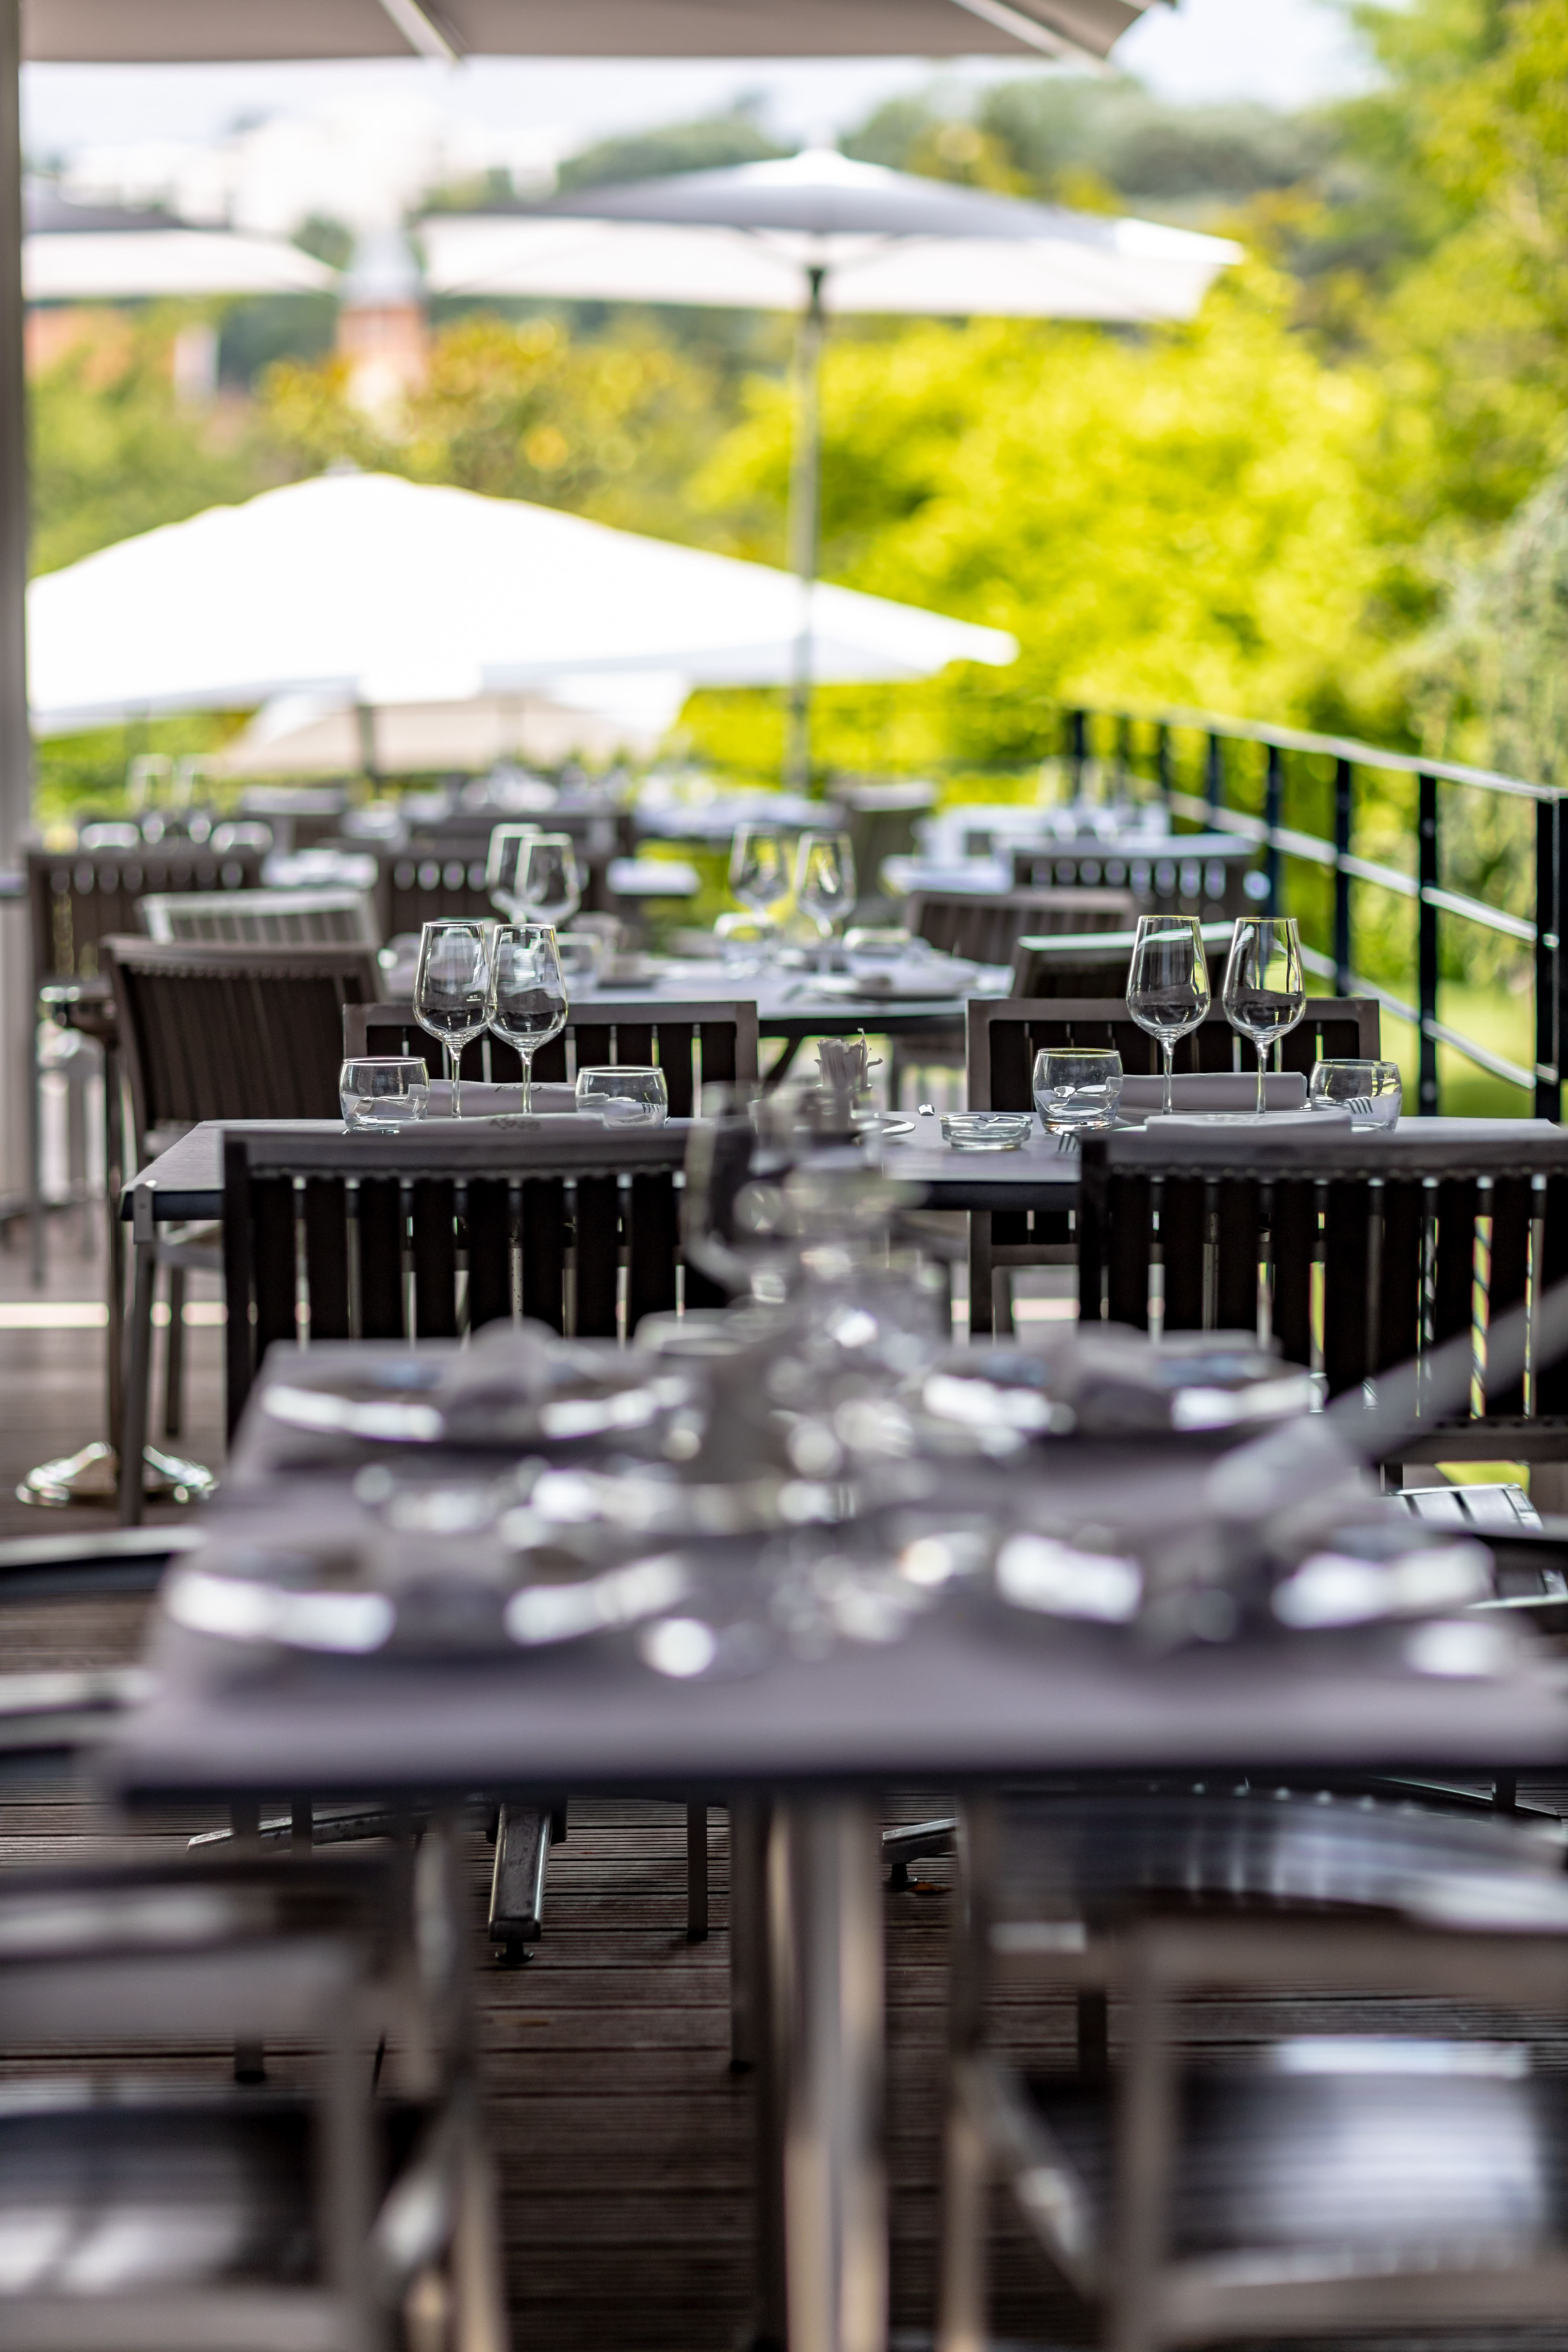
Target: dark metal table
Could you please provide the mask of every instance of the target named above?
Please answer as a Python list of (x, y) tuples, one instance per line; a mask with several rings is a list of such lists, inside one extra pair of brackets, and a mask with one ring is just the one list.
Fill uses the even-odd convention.
[[(886, 2205), (878, 2124), (884, 2052), (876, 1790), (904, 1778), (951, 1783), (1071, 1771), (1186, 1768), (1477, 1771), (1561, 1766), (1568, 1758), (1568, 1684), (1551, 1661), (1508, 1654), (1468, 1673), (1429, 1672), (1395, 1630), (1152, 1654), (1122, 1630), (1021, 1620), (977, 1596), (919, 1619), (901, 1643), (844, 1645), (814, 1661), (785, 1654), (742, 1680), (669, 1681), (650, 1671), (622, 1637), (475, 1662), (250, 1655), (240, 1673), (215, 1671), (213, 1648), (164, 1616), (153, 1648), (157, 1679), (108, 1757), (115, 1787), (132, 1801), (384, 1793), (431, 1801), (484, 1789), (539, 1801), (566, 1790), (680, 1790), (738, 1801), (736, 1854), (767, 1893), (763, 1985), (773, 2027), (759, 2094), (765, 2203), (783, 2226), (763, 2231), (763, 2336), (787, 2326), (789, 2352), (880, 2352), (885, 2342)], [(341, 1457), (271, 1423), (253, 1400), (214, 1525), (246, 1538), (332, 1537), (356, 1524), (352, 1448)], [(1165, 1443), (1065, 1444), (1031, 1460), (1029, 1524), (1048, 1526), (1108, 1495), (1163, 1524), (1195, 1514), (1213, 1447)], [(747, 1845), (762, 1798), (770, 1801), (763, 1843)], [(1008, 1474), (990, 1464), (978, 1479), (994, 1496)], [(943, 1500), (963, 1469), (942, 1470)], [(263, 1382), (289, 1376), (274, 1358)]]

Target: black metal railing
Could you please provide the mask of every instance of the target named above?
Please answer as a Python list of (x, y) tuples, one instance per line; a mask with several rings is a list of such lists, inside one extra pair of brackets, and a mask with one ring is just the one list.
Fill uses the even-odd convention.
[[(1331, 905), (1325, 936), (1312, 940), (1303, 919), (1303, 959), (1313, 974), (1332, 982), (1336, 993), (1373, 995), (1417, 1034), (1419, 1108), (1429, 1114), (1439, 1107), (1438, 1048), (1445, 1045), (1481, 1070), (1528, 1093), (1537, 1117), (1561, 1119), (1561, 1073), (1568, 1045), (1568, 817), (1555, 789), (1469, 766), (1386, 751), (1364, 742), (1178, 709), (1131, 714), (1077, 709), (1065, 713), (1063, 756), (1079, 793), (1097, 766), (1132, 790), (1158, 794), (1177, 824), (1255, 840), (1259, 850), (1260, 907), (1287, 913), (1286, 864), (1296, 861), (1331, 876)], [(1444, 921), (1458, 921), (1530, 949), (1534, 1001), (1534, 1062), (1525, 1066), (1438, 1018)], [(1443, 824), (1443, 786), (1481, 793), (1509, 805), (1532, 804), (1530, 875), (1514, 895), (1531, 906), (1530, 916), (1445, 883), (1444, 850), (1458, 829)], [(1406, 991), (1358, 970), (1354, 947), (1366, 891), (1414, 905), (1414, 950)], [(1368, 805), (1364, 780), (1371, 774), (1414, 781), (1412, 871), (1358, 853), (1358, 821)], [(1320, 804), (1331, 797), (1331, 837), (1289, 822), (1304, 783)], [(1259, 806), (1250, 810), (1233, 804), (1243, 780)]]

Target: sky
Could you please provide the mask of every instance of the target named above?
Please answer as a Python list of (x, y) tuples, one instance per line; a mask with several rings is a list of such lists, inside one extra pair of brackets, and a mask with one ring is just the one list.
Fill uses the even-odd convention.
[[(928, 85), (933, 70), (921, 60), (584, 62), (480, 59), (452, 68), (414, 61), (300, 66), (132, 68), (30, 65), (24, 72), (24, 129), (30, 154), (45, 159), (125, 141), (128, 119), (142, 140), (213, 141), (258, 115), (328, 110), (363, 92), (410, 93), (498, 134), (535, 132), (566, 152), (608, 132), (710, 113), (743, 96), (757, 95), (771, 128), (799, 137), (849, 126), (886, 95)], [(1248, 98), (1287, 108), (1354, 88), (1361, 70), (1336, 0), (1183, 0), (1176, 10), (1157, 6), (1120, 45), (1115, 59), (1162, 94), (1184, 102)], [(959, 77), (1012, 75), (1029, 67), (1022, 49), (1016, 59), (959, 65)]]

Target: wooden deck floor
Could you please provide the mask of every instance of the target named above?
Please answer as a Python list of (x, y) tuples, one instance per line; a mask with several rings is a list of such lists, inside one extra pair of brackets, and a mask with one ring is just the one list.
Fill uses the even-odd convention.
[[(594, 1803), (574, 1807), (569, 1841), (551, 1857), (545, 1939), (526, 1969), (495, 1967), (480, 1937), (490, 1855), (477, 1831), (471, 1843), (472, 1897), (490, 2125), (500, 2164), (515, 2352), (724, 2352), (745, 2337), (751, 2310), (752, 2084), (729, 2071), (727, 1840), (722, 1815), (710, 1817), (712, 1936), (699, 1948), (684, 1942), (684, 1815), (674, 1806)], [(943, 1863), (924, 1866), (928, 1892), (887, 1896), (893, 2325), (905, 2336), (931, 2328), (949, 1896)], [(49, 1520), (8, 1500), (16, 1475), (37, 1457), (68, 1451), (97, 1432), (101, 1390), (101, 1333), (0, 1330), (0, 1531), (34, 1531)], [(125, 1824), (60, 1791), (0, 1795), (0, 1868), (100, 1856), (135, 1846), (179, 1849), (200, 1816)], [(7, 1669), (133, 1656), (145, 1608), (129, 1601), (9, 1610), (0, 1621), (0, 1654)], [(1088, 2341), (1085, 2320), (1048, 2284), (1016, 2225), (995, 2216), (994, 2326), (999, 2336), (1058, 2344)], [(1207, 2045), (1242, 2044), (1283, 2023), (1319, 2032), (1367, 2022), (1365, 2011), (1322, 2002), (1272, 2007), (1231, 2000), (1203, 2011), (1198, 2033)], [(1065, 2059), (1071, 2023), (1065, 2005), (1019, 2001), (998, 2013), (998, 2040), (1037, 2064)], [(194, 1330), (190, 1451), (218, 1460), (217, 1331)], [(1379, 2013), (1394, 2026), (1509, 2032), (1506, 2021), (1401, 2001)], [(1446, 2352), (1489, 2352), (1501, 2343), (1568, 2352), (1568, 2324), (1561, 2330), (1442, 2338)], [(51, 1269), (50, 1294), (78, 1299), (93, 1296), (92, 1273), (60, 1253)], [(1542, 2064), (1568, 2067), (1563, 2021), (1534, 2020)], [(23, 1265), (0, 1247), (0, 1298), (27, 1297)], [(919, 1797), (887, 1808), (913, 1819), (926, 1809)]]

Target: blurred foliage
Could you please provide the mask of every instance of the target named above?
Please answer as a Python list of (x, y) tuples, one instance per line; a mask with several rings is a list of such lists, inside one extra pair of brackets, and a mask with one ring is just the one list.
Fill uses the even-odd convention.
[(393, 419), (368, 415), (353, 403), (346, 367), (339, 359), (279, 364), (264, 381), (261, 407), (269, 434), (308, 471), (340, 463), (574, 509), (606, 522), (673, 537), (689, 536), (685, 488), (712, 437), (714, 397), (710, 373), (650, 331), (634, 328), (601, 343), (579, 343), (549, 317), (514, 323), (476, 311), (439, 331), (433, 340), (428, 376)]
[(48, 572), (124, 538), (247, 496), (288, 474), (288, 460), (248, 405), (220, 402), (200, 410), (180, 403), (173, 381), (173, 346), (187, 311), (175, 305), (149, 305), (145, 310), (106, 312), (78, 345), (30, 383), (32, 570)]
[(752, 110), (742, 102), (723, 114), (689, 122), (615, 136), (584, 149), (563, 163), (556, 178), (559, 192), (773, 159), (787, 152), (761, 129)]

